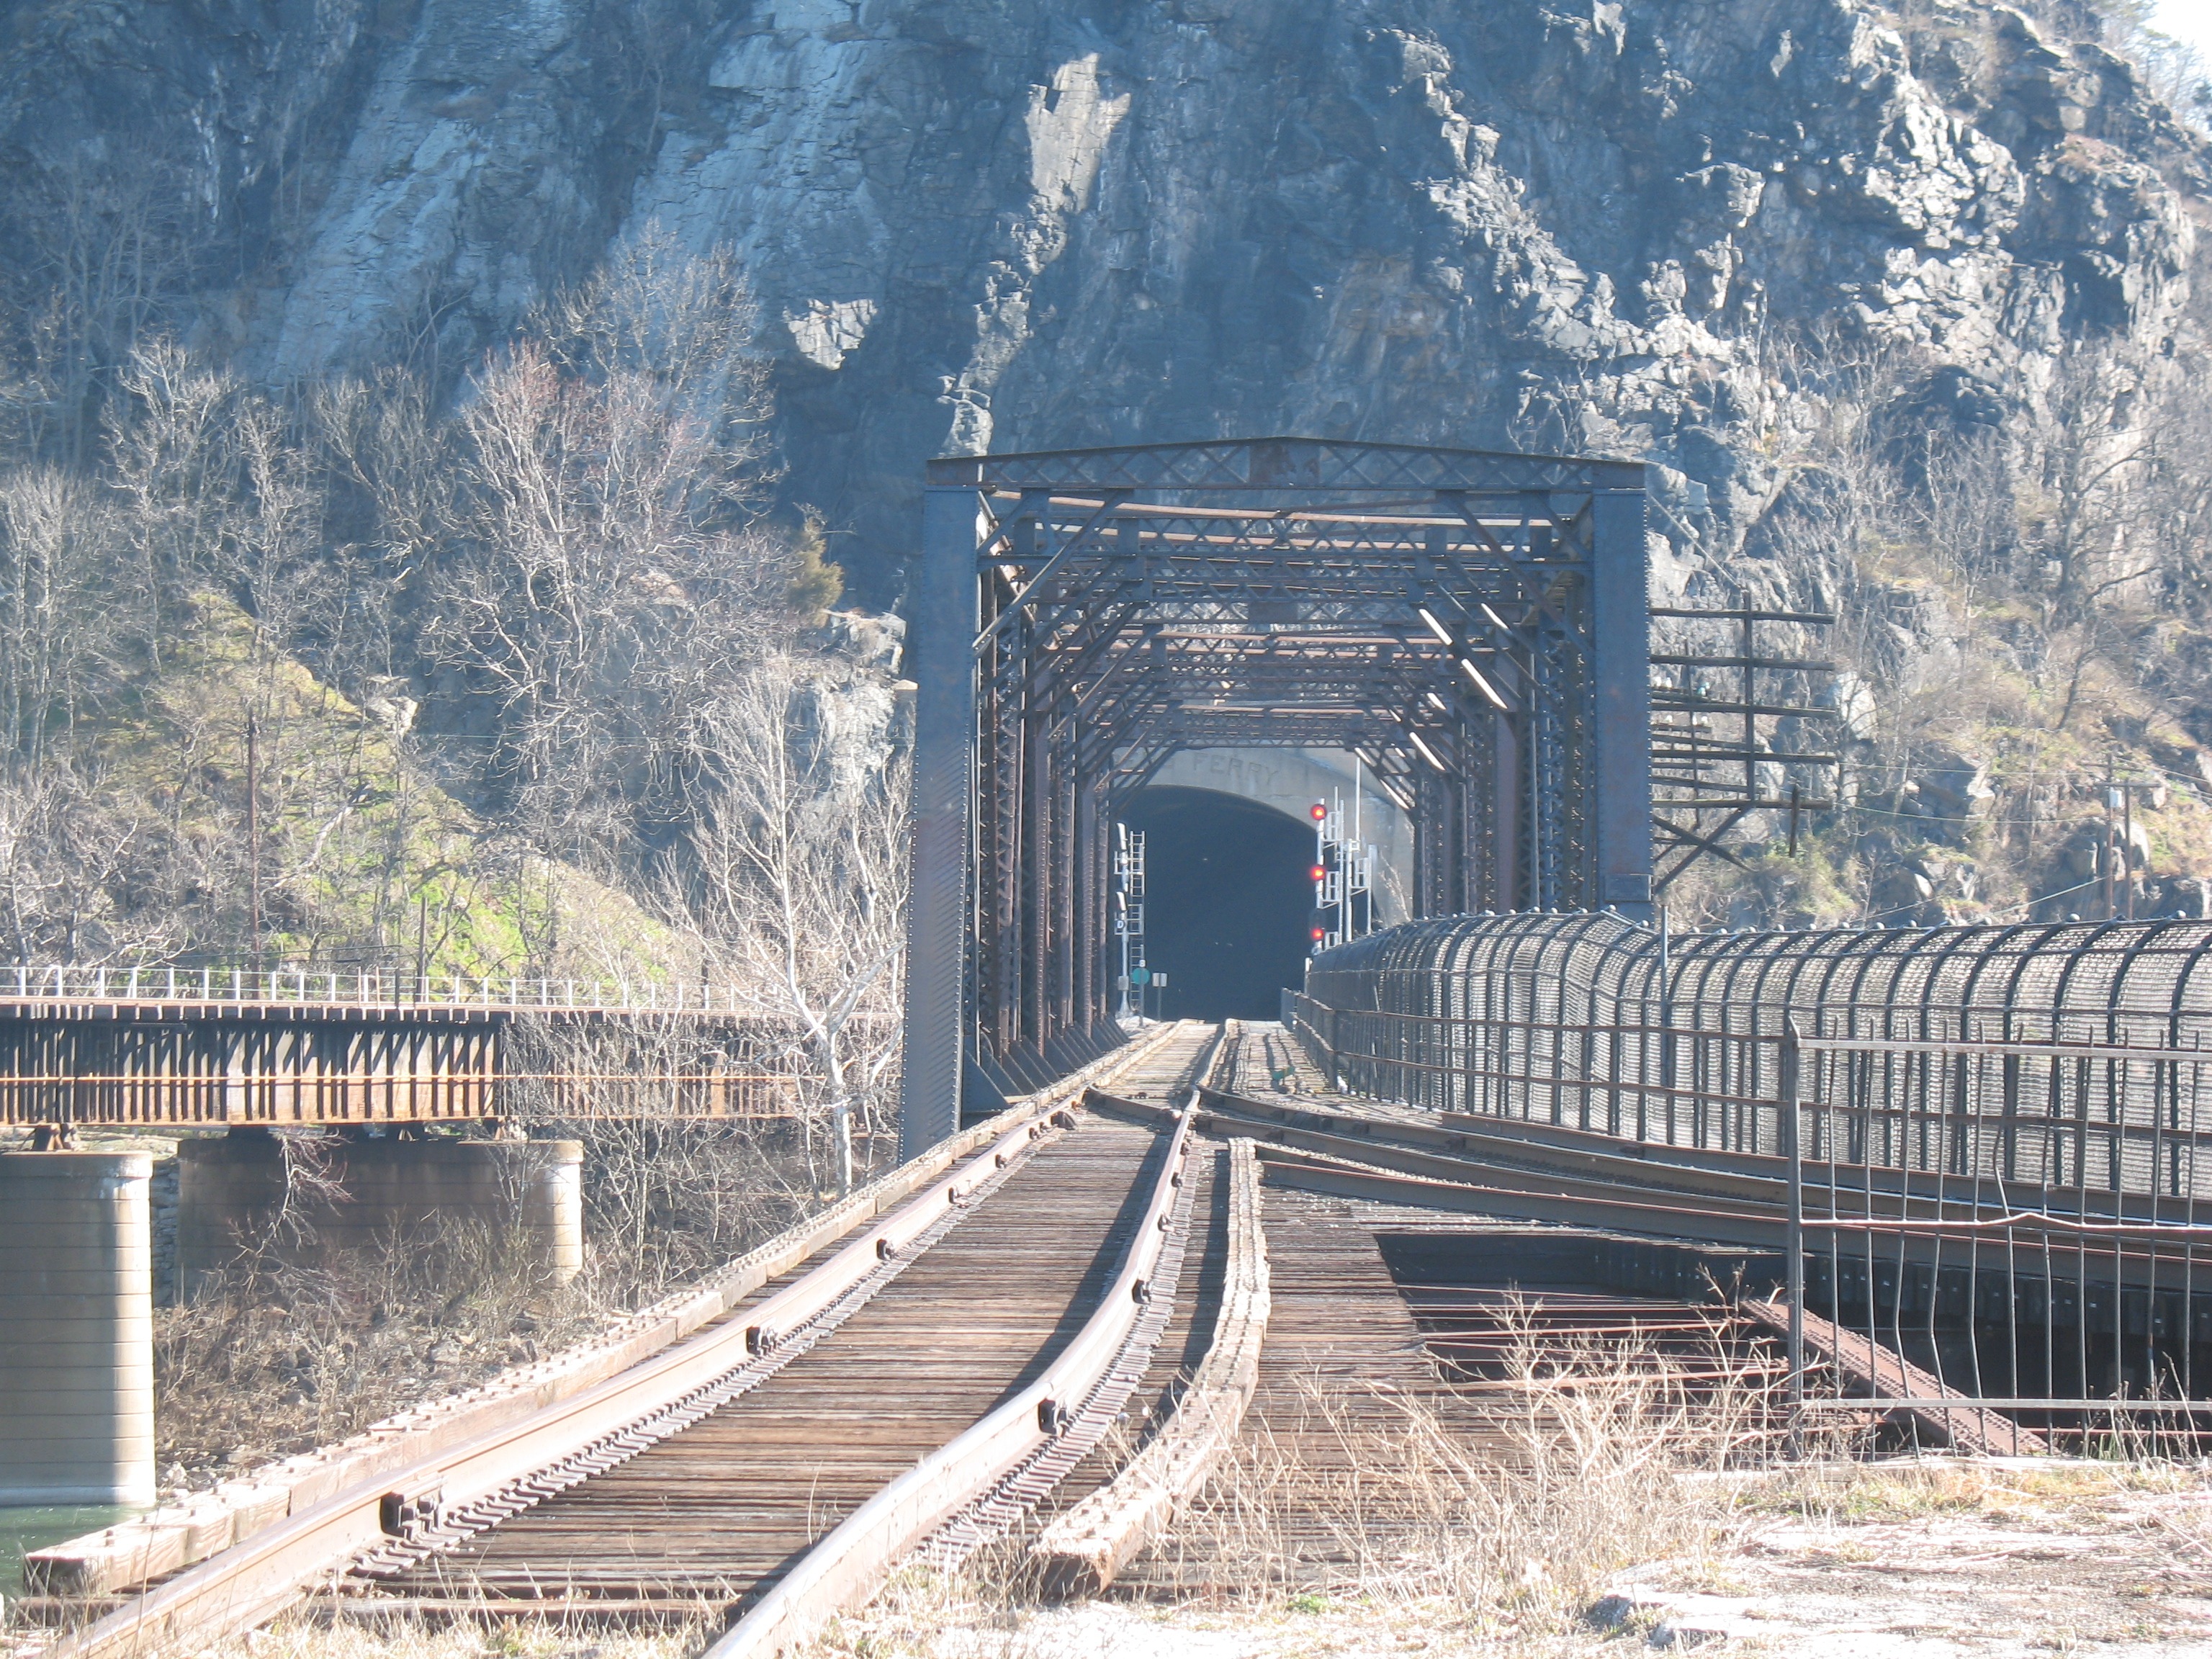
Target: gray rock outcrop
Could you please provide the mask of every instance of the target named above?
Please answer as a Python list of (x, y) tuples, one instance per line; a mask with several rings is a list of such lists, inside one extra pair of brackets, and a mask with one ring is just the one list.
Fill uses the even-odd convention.
[[(1795, 417), (1767, 354), (1786, 325), (1829, 325), (1917, 343), (1954, 371), (1952, 401), (2027, 383), (2065, 340), (2113, 332), (2155, 345), (2185, 324), (2207, 157), (2117, 57), (1979, 0), (1921, 0), (1909, 22), (1858, 0), (734, 0), (718, 7), (638, 0), (106, 1), (17, 9), (0, 92), (0, 135), (22, 222), (150, 158), (205, 231), (187, 286), (197, 337), (274, 382), (403, 357), (453, 377), (547, 290), (653, 220), (690, 245), (733, 244), (752, 273), (774, 356), (789, 495), (827, 511), (861, 599), (889, 601), (914, 533), (919, 462), (931, 453), (1285, 430), (1390, 440), (1596, 450), (1661, 462), (1669, 585), (1741, 545), (1778, 491), (1765, 435)], [(36, 239), (17, 239), (14, 276), (37, 289)]]

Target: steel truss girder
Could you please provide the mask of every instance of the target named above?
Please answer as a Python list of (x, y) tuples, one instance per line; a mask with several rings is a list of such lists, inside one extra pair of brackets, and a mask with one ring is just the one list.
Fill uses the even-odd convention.
[(1530, 489), (1601, 489), (1643, 490), (1641, 464), (1581, 458), (1547, 457), (1442, 447), (1270, 437), (1041, 452), (948, 459), (931, 463), (929, 482), (943, 487), (1043, 491), (1099, 489), (1244, 493), (1313, 492), (1312, 507), (1328, 506), (1331, 491), (1420, 494), (1442, 489), (1498, 494)]
[(1330, 748), (1356, 751), (1414, 819), (1417, 915), (1480, 908), (1648, 908), (1650, 884), (1643, 469), (1636, 464), (1306, 440), (1268, 439), (951, 459), (931, 464), (915, 611), (917, 806), (903, 1135), (910, 1154), (951, 1131), (963, 1089), (973, 1101), (1062, 1068), (1103, 1036), (1111, 987), (1103, 969), (1108, 823), (1121, 803), (1180, 749), (1222, 745)]

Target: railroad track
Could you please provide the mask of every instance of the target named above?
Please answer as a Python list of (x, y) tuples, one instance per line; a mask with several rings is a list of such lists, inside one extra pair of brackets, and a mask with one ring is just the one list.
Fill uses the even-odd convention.
[[(1097, 1314), (1139, 1229), (1148, 1224), (1171, 1139), (1147, 1127), (1091, 1120), (1061, 1128), (938, 1224), (904, 1259), (887, 1261), (858, 1306), (754, 1387), (610, 1468), (459, 1536), (398, 1544), (359, 1559), (333, 1590), (361, 1612), (433, 1613), (506, 1607), (568, 1619), (710, 1620), (754, 1608), (870, 1499), (1033, 1383)], [(1177, 1033), (1117, 1083), (1166, 1104), (1188, 1091), (1214, 1045), (1210, 1027)]]
[[(1512, 1238), (1619, 1240), (1619, 1216), (1665, 1213), (1707, 1240), (1765, 1243), (1773, 1205), (1771, 1163), (1739, 1155), (1646, 1163), (1605, 1138), (1380, 1112), (1320, 1093), (1276, 1028), (1166, 1027), (911, 1169), (890, 1200), (808, 1235), (667, 1348), (568, 1399), (311, 1504), (266, 1534), (162, 1582), (50, 1649), (50, 1659), (102, 1659), (168, 1638), (246, 1629), (310, 1595), (321, 1613), (346, 1620), (550, 1616), (564, 1621), (726, 1625), (708, 1659), (786, 1654), (915, 1554), (947, 1565), (1036, 1516), (1048, 1583), (1084, 1588), (1121, 1576), (1158, 1592), (1223, 1586), (1224, 1559), (1208, 1540), (1207, 1472), (1231, 1445), (1289, 1470), (1285, 1564), (1325, 1578), (1358, 1554), (1338, 1522), (1349, 1509), (1379, 1524), (1360, 1448), (1387, 1443), (1414, 1411), (1482, 1442), (1479, 1382), (1533, 1324), (1573, 1341), (1629, 1338), (1704, 1353), (1715, 1340), (1698, 1262), (1659, 1285), (1585, 1275), (1528, 1314), (1494, 1255)], [(1473, 1232), (1492, 1256), (1474, 1268), (1450, 1237)], [(1176, 1517), (1199, 1524), (1160, 1549)]]
[[(963, 1514), (986, 1498), (1016, 1516), (1041, 1492), (1054, 1444), (1094, 1444), (1148, 1369), (1173, 1290), (1150, 1281), (1178, 1252), (1198, 1195), (1181, 1178), (1188, 1115), (1164, 1127), (1074, 1114), (1065, 1090), (988, 1127), (980, 1150), (872, 1225), (854, 1225), (672, 1348), (569, 1400), (312, 1505), (262, 1534), (155, 1585), (50, 1647), (51, 1659), (100, 1659), (183, 1635), (203, 1638), (259, 1624), (309, 1594), (333, 1613), (528, 1612), (614, 1620), (738, 1618), (724, 1646), (732, 1652), (780, 1652), (866, 1590), (896, 1559), (943, 1528), (988, 1534), (992, 1517)], [(1169, 1111), (1189, 1106), (1219, 1045), (1215, 1027), (1188, 1024), (1155, 1032), (1093, 1069), (1098, 1079)]]
[(610, 1468), (441, 1548), (383, 1552), (354, 1568), (343, 1586), (354, 1597), (399, 1597), (410, 1609), (520, 1601), (556, 1617), (697, 1615), (746, 1605), (780, 1581), (794, 1560), (892, 1480), (1032, 1381), (1097, 1310), (1151, 1194), (1147, 1170), (1165, 1152), (1160, 1133), (1133, 1125), (1094, 1121), (1051, 1139), (884, 1285), (834, 1330), (744, 1394)]

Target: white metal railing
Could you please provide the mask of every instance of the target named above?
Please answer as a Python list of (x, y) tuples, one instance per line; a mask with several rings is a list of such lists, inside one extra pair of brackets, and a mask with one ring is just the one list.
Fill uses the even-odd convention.
[(708, 982), (416, 974), (374, 969), (348, 971), (274, 969), (27, 965), (0, 966), (0, 1001), (39, 1004), (148, 1003), (466, 1008), (486, 1010), (574, 1010), (625, 1013), (743, 1014), (750, 1010), (732, 988)]

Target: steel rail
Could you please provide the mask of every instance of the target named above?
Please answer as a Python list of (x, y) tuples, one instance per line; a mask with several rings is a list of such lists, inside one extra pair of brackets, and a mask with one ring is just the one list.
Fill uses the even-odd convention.
[(866, 1230), (811, 1272), (739, 1319), (729, 1319), (585, 1391), (517, 1421), (343, 1490), (171, 1579), (46, 1649), (41, 1659), (108, 1659), (182, 1637), (230, 1634), (258, 1625), (296, 1601), (309, 1582), (370, 1547), (434, 1517), (439, 1510), (465, 1508), (621, 1433), (737, 1369), (807, 1307), (823, 1308), (876, 1270), (881, 1261), (960, 1204), (963, 1193), (981, 1175), (1004, 1169), (1039, 1146), (1042, 1124), (1098, 1073), (1111, 1074), (1150, 1056), (1175, 1027), (1163, 1027), (1152, 1041), (1131, 1045), (1015, 1109), (1012, 1121), (953, 1171)]
[[(1789, 1159), (1779, 1154), (1638, 1139), (1528, 1120), (1437, 1111), (1426, 1122), (1406, 1121), (1346, 1111), (1305, 1109), (1210, 1089), (1205, 1092), (1200, 1125), (1242, 1133), (1265, 1124), (1335, 1139), (1355, 1148), (1392, 1144), (1447, 1157), (1497, 1145), (1526, 1164), (1542, 1164), (1547, 1153), (1577, 1173), (1595, 1173), (1613, 1168), (1691, 1184), (1740, 1176), (1741, 1183), (1714, 1188), (1753, 1197), (1778, 1191), (1788, 1181)], [(2148, 1230), (2192, 1224), (2189, 1202), (2160, 1195), (2040, 1185), (2015, 1179), (1905, 1170), (1894, 1166), (1824, 1159), (1804, 1165), (1807, 1194), (1865, 1206), (1875, 1200), (1975, 1211), (2033, 1208), (2039, 1215), (2137, 1223)], [(2041, 1122), (2022, 1116), (2016, 1124)]]
[[(1367, 1148), (1370, 1163), (1338, 1153), (1262, 1143), (1258, 1149), (1269, 1185), (1570, 1225), (1597, 1225), (1655, 1238), (1698, 1238), (1769, 1250), (1788, 1249), (1787, 1227), (1771, 1206), (1704, 1206), (1670, 1200), (1688, 1197), (1601, 1181), (1563, 1182), (1549, 1192), (1535, 1182), (1499, 1180), (1513, 1172), (1488, 1171), (1492, 1180), (1391, 1169), (1387, 1147)], [(2009, 1253), (2013, 1245), (1993, 1243), (1975, 1223), (1937, 1220), (1908, 1224), (1867, 1224), (1807, 1218), (1805, 1227), (1824, 1231), (1900, 1232), (1898, 1262), (1942, 1265), (1943, 1244), (1964, 1245), (1976, 1260)], [(2194, 1255), (2191, 1240), (2134, 1229), (2122, 1237), (2099, 1233), (2094, 1249), (2081, 1231), (2072, 1231), (2072, 1259), (2084, 1268), (2092, 1264), (2112, 1268), (2122, 1285), (2142, 1286), (2141, 1268), (2173, 1261), (2128, 1248), (2172, 1242)], [(2014, 1219), (2013, 1228), (2024, 1233), (2040, 1231)], [(2051, 1228), (2050, 1233), (2065, 1242), (2069, 1230)], [(1407, 1162), (1444, 1162), (1419, 1154)]]
[(965, 1202), (975, 1182), (990, 1172), (1005, 1169), (1029, 1151), (1043, 1127), (1035, 1121), (1003, 1134), (987, 1152), (969, 1163), (950, 1182), (941, 1181), (921, 1200), (911, 1201), (842, 1248), (829, 1262), (767, 1298), (750, 1311), (744, 1332), (744, 1350), (756, 1356), (774, 1348), (782, 1338), (832, 1304), (874, 1269), (877, 1264), (898, 1254), (931, 1228), (945, 1212)]
[[(731, 1320), (563, 1402), (445, 1452), (433, 1454), (381, 1480), (350, 1488), (157, 1588), (48, 1650), (48, 1659), (90, 1659), (186, 1632), (227, 1633), (258, 1623), (289, 1605), (306, 1579), (446, 1507), (464, 1508), (678, 1401), (743, 1363), (758, 1326)], [(957, 1204), (963, 1175), (1034, 1146), (1038, 1125), (1030, 1121), (1008, 1132), (948, 1181), (939, 1181), (763, 1307), (797, 1293), (830, 1302), (876, 1267), (878, 1243), (918, 1231)]]
[(1166, 1530), (1237, 1437), (1259, 1379), (1259, 1362), (1271, 1309), (1269, 1274), (1253, 1141), (1240, 1136), (1225, 1148), (1230, 1190), (1228, 1253), (1223, 1293), (1204, 1357), (1166, 1421), (1143, 1449), (1108, 1483), (1048, 1526), (1029, 1550), (1029, 1559), (1040, 1571), (1048, 1594), (1058, 1597), (1102, 1594), (1126, 1564)]
[(1199, 1094), (1195, 1085), (1176, 1117), (1147, 1206), (1097, 1311), (1036, 1381), (883, 1489), (817, 1544), (730, 1631), (708, 1649), (703, 1659), (759, 1659), (793, 1653), (813, 1638), (837, 1613), (872, 1595), (900, 1558), (1058, 1436), (1075, 1407), (1103, 1379), (1142, 1310), (1182, 1175)]
[[(1183, 1179), (1175, 1182), (1176, 1195), (1165, 1213), (1147, 1296), (1117, 1350), (1060, 1431), (925, 1540), (916, 1558), (942, 1568), (956, 1568), (984, 1545), (1004, 1537), (1094, 1453), (1116, 1424), (1124, 1421), (1130, 1398), (1143, 1380), (1173, 1319), (1188, 1254), (1194, 1200), (1202, 1182)], [(1226, 1023), (1211, 1037), (1188, 1081), (1200, 1091), (1240, 1041)], [(1168, 1128), (1175, 1127), (1176, 1112), (1171, 1108), (1163, 1115)]]
[[(1419, 1125), (1401, 1139), (1393, 1126), (1373, 1121), (1354, 1135), (1243, 1110), (1227, 1103), (1235, 1099), (1209, 1090), (1199, 1127), (1225, 1134), (1248, 1133), (1266, 1124), (1265, 1142), (1346, 1160), (1396, 1168), (1410, 1175), (1529, 1190), (1541, 1182), (1557, 1196), (1587, 1188), (1604, 1198), (1623, 1189), (1660, 1198), (1700, 1198), (1715, 1206), (1702, 1213), (1779, 1213), (1787, 1180), (1787, 1160), (1766, 1157), (1770, 1170), (1749, 1173), (1635, 1156), (1627, 1141), (1603, 1149), (1546, 1148), (1539, 1143), (1468, 1130), (1441, 1138), (1461, 1144), (1452, 1148), (1419, 1145)], [(1807, 1197), (1856, 1203), (1861, 1213), (1840, 1217), (1832, 1210), (1816, 1222), (1823, 1227), (1901, 1227), (1918, 1231), (1945, 1225), (1966, 1227), (2003, 1224), (2017, 1213), (1994, 1197), (1967, 1199), (1839, 1182), (1807, 1185)], [(2129, 1231), (2174, 1238), (2184, 1224), (2146, 1223)], [(1996, 1220), (1979, 1220), (1949, 1211), (1999, 1209)], [(1480, 1155), (1502, 1146), (1510, 1159)], [(2112, 1231), (2097, 1223), (2081, 1228), (2092, 1233)]]
[[(1625, 1178), (1656, 1169), (1632, 1159), (1574, 1154), (1559, 1165), (1504, 1164), (1282, 1124), (1260, 1138), (1267, 1161), (1306, 1161), (1368, 1175), (1393, 1175), (1459, 1190), (1452, 1207), (1470, 1207), (1463, 1194), (1491, 1194), (1501, 1214), (1525, 1214), (1532, 1218), (1570, 1218), (1574, 1203), (1586, 1203), (1614, 1216), (1614, 1225), (1660, 1237), (1697, 1237), (1699, 1229), (1731, 1244), (1781, 1240), (1783, 1204), (1778, 1197), (1738, 1197), (1745, 1186), (1775, 1186), (1768, 1182), (1713, 1172), (1705, 1182), (1663, 1186)], [(1948, 1212), (1996, 1206), (1860, 1188), (1808, 1188), (1804, 1195), (1866, 1206), (1860, 1214), (1807, 1214), (1802, 1224), (1825, 1232), (1898, 1234), (1917, 1260), (1928, 1243), (1976, 1243), (1987, 1252), (1994, 1231), (2093, 1246), (2089, 1258), (2120, 1267), (2153, 1259), (2127, 1245), (2191, 1247), (2212, 1243), (2212, 1225), (2177, 1221), (2090, 1221), (2033, 1210), (2003, 1210), (1993, 1218)], [(1253, 1121), (1226, 1113), (1200, 1113), (1198, 1125), (1216, 1133), (1249, 1133)], [(1664, 1228), (1644, 1220), (1654, 1214), (1694, 1219), (1693, 1228)], [(1771, 1237), (1741, 1231), (1743, 1225), (1770, 1230)], [(1667, 1175), (1699, 1175), (1678, 1164)]]
[[(1407, 1171), (1372, 1155), (1389, 1149), (1371, 1147), (1366, 1158), (1262, 1141), (1258, 1148), (1267, 1184), (1394, 1202), (1414, 1201), (1437, 1209), (1576, 1225), (1598, 1225), (1647, 1237), (1672, 1240), (1695, 1239), (1779, 1252), (1787, 1246), (1786, 1224), (1780, 1206), (1723, 1200), (1624, 1183), (1499, 1169), (1447, 1173)], [(1807, 1229), (1887, 1232), (1897, 1237), (1900, 1260), (1926, 1266), (1945, 1243), (1971, 1248), (1975, 1255), (2002, 1261), (2014, 1245), (1970, 1221), (1928, 1219), (1881, 1228), (1844, 1218), (1806, 1218)], [(2133, 1266), (2181, 1265), (2178, 1257), (2130, 1250), (2128, 1245), (2172, 1243), (2177, 1250), (2196, 1251), (2192, 1240), (2142, 1229), (2121, 1236), (2014, 1221), (2011, 1231), (2067, 1243), (2079, 1260), (2124, 1272)]]

